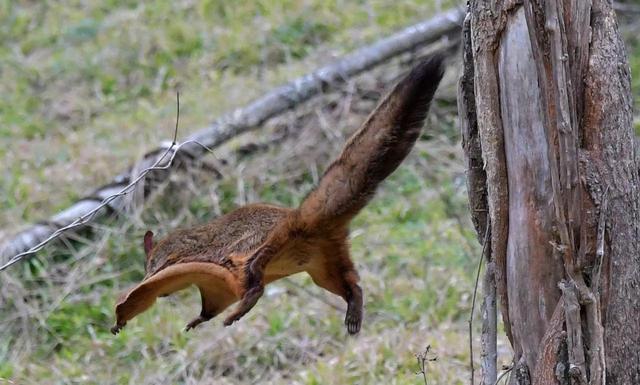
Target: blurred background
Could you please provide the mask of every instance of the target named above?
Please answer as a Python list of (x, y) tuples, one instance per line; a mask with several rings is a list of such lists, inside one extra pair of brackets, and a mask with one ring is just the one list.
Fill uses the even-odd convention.
[[(429, 344), (438, 360), (428, 363), (428, 379), (437, 384), (456, 384), (468, 381), (468, 321), (479, 247), (468, 215), (463, 164), (456, 114), (456, 83), (459, 72), (459, 55), (454, 54), (427, 121), (427, 127), (411, 155), (382, 187), (373, 202), (356, 219), (351, 227), (352, 255), (360, 271), (365, 295), (365, 321), (360, 335), (350, 338), (343, 326), (344, 304), (301, 275), (273, 283), (255, 309), (233, 327), (223, 328), (220, 316), (187, 334), (182, 329), (200, 311), (200, 299), (195, 287), (162, 300), (115, 336), (109, 334), (116, 297), (144, 275), (142, 237), (149, 228), (160, 237), (174, 229), (205, 222), (246, 203), (263, 201), (288, 206), (297, 206), (344, 143), (385, 93), (426, 49), (406, 54), (355, 77), (263, 125), (260, 129), (233, 139), (202, 160), (205, 166), (174, 174), (141, 208), (127, 217), (94, 223), (90, 233), (77, 234), (0, 273), (0, 384), (250, 384), (421, 384), (415, 356)], [(180, 138), (200, 129), (224, 113), (243, 106), (277, 86), (403, 28), (465, 2), (452, 0), (364, 1), (315, 0), (209, 1), (0, 1), (0, 243), (29, 224), (46, 219), (109, 180), (173, 134), (176, 91), (181, 93)], [(630, 1), (617, 3), (632, 70), (636, 115), (640, 109), (640, 4)], [(510, 352), (504, 337), (499, 343), (499, 364), (509, 364)], [(445, 37), (435, 45), (450, 46), (455, 43)], [(635, 117), (635, 130), (640, 133), (640, 118)]]

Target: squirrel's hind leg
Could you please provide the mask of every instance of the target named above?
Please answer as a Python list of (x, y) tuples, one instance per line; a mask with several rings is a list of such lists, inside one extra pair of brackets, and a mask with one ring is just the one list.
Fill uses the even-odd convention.
[(349, 334), (356, 334), (360, 331), (363, 315), (363, 296), (361, 287), (357, 283), (359, 279), (358, 274), (349, 256), (348, 249), (344, 248), (340, 248), (341, 250), (337, 253), (326, 259), (321, 265), (312, 267), (308, 272), (314, 282), (319, 286), (333, 293), (342, 297), (347, 303), (347, 310), (344, 321)]

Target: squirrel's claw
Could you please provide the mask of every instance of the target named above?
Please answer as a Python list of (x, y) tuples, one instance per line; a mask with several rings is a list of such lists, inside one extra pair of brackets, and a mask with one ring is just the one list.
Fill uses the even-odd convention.
[(356, 334), (360, 331), (362, 320), (362, 309), (352, 305), (348, 307), (347, 312), (344, 323), (347, 328), (348, 333), (352, 335)]
[(348, 333), (352, 335), (357, 334), (360, 330), (360, 324), (361, 323), (356, 320), (350, 319), (345, 319), (345, 324), (347, 328)]
[(117, 335), (120, 331), (126, 324), (126, 322), (122, 323), (116, 323), (110, 330), (113, 335)]
[(187, 332), (193, 329), (200, 324), (209, 320), (204, 318), (206, 317), (200, 316), (198, 316), (187, 324), (185, 328), (185, 332)]
[(215, 316), (216, 312), (211, 312), (204, 309), (203, 310), (200, 315), (189, 322), (185, 328), (185, 332), (187, 332), (194, 328), (200, 324), (206, 322), (210, 320)]

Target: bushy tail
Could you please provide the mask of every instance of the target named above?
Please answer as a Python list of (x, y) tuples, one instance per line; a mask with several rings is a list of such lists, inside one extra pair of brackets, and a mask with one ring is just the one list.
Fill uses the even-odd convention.
[(364, 207), (373, 196), (378, 185), (395, 170), (411, 150), (419, 135), (431, 101), (444, 72), (441, 56), (434, 56), (417, 65), (383, 100), (371, 114), (363, 125), (347, 142), (340, 155), (328, 168), (315, 189), (308, 195), (299, 208), (301, 219), (311, 227), (324, 226), (347, 223)]

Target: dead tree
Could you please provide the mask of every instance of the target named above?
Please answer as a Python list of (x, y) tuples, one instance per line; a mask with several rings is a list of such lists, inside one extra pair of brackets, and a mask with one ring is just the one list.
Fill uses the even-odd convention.
[(464, 28), (464, 69), (459, 88), (460, 111), (468, 172), (469, 197), (473, 220), (481, 240), (488, 225), (489, 245), (506, 333), (514, 349), (516, 363), (510, 384), (640, 384), (640, 261), (638, 189), (638, 165), (634, 148), (629, 67), (610, 0), (471, 0)]

